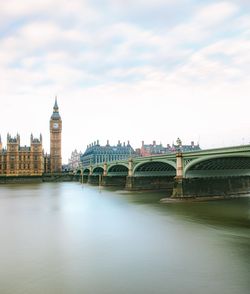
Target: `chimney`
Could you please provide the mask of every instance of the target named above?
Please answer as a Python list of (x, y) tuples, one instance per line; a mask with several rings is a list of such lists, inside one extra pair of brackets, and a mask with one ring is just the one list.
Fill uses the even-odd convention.
[(153, 145), (155, 146), (156, 145), (156, 141), (153, 141)]
[(142, 148), (144, 145), (144, 141), (142, 141)]

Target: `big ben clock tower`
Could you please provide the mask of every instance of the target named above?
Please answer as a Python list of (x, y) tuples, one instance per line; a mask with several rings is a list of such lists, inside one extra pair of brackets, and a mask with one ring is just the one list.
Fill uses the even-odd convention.
[(62, 170), (61, 145), (61, 139), (62, 125), (62, 121), (59, 112), (59, 110), (57, 102), (57, 98), (56, 96), (52, 115), (50, 119), (50, 165), (51, 173), (60, 173)]

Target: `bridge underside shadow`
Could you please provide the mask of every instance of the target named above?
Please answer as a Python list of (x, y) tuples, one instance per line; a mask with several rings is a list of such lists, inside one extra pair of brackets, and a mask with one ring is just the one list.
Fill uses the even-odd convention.
[(107, 171), (107, 176), (103, 176), (102, 181), (102, 185), (105, 186), (114, 186), (124, 188), (126, 185), (126, 181), (128, 174), (128, 167), (124, 165), (118, 164), (110, 167), (109, 168)]
[(218, 158), (201, 161), (190, 166), (187, 170), (185, 174), (185, 178), (192, 178), (196, 177), (200, 178), (205, 177), (221, 177), (242, 176), (246, 176), (250, 175), (250, 157), (228, 157), (224, 158)]
[(188, 197), (192, 196), (196, 197), (203, 196), (225, 196), (229, 195), (242, 194), (250, 192), (250, 157), (234, 157), (215, 158), (194, 163), (185, 171), (184, 179), (177, 179), (174, 186), (173, 195), (175, 197)]
[(164, 162), (148, 162), (136, 166), (132, 177), (128, 177), (126, 184), (126, 189), (131, 190), (163, 190), (167, 192), (171, 193), (173, 189), (174, 182), (174, 178), (176, 174), (175, 168), (169, 164)]

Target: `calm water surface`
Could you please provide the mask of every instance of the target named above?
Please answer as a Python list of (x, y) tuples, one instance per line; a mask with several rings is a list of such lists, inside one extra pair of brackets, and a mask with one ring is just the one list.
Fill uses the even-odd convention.
[(182, 203), (160, 204), (159, 199), (165, 196), (161, 193), (132, 193), (110, 190), (74, 183), (19, 185), (0, 186), (0, 294), (15, 293), (31, 294), (42, 293), (127, 294), (176, 294), (217, 294), (241, 294), (250, 293), (250, 232), (250, 198), (198, 203)]

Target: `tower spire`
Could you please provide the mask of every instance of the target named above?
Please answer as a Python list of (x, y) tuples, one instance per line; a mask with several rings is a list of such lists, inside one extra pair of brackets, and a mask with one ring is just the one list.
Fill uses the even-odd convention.
[(55, 101), (54, 108), (54, 112), (58, 112), (59, 107), (58, 109), (57, 99), (57, 96), (55, 96)]
[(57, 96), (55, 96), (55, 101), (53, 109), (53, 113), (52, 114), (51, 119), (60, 119), (59, 109), (57, 101)]

